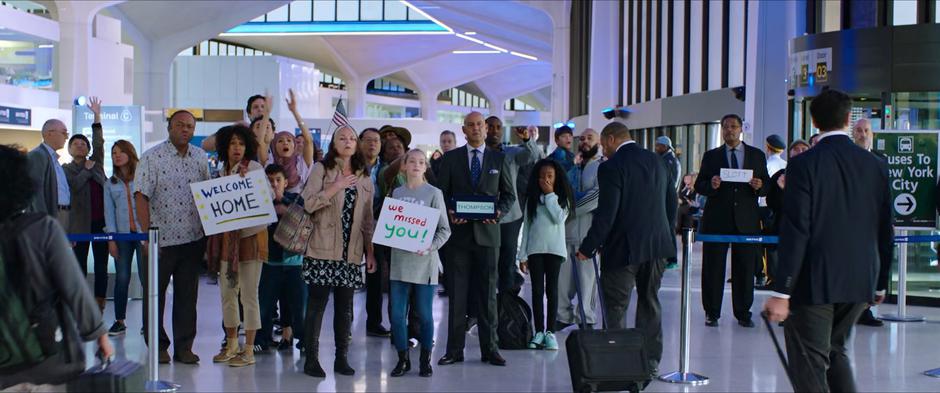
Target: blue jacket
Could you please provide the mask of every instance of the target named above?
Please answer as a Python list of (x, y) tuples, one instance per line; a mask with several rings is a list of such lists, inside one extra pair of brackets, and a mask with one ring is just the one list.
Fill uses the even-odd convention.
[(128, 198), (128, 189), (131, 191), (130, 200), (132, 210), (137, 231), (141, 231), (140, 222), (137, 217), (136, 206), (136, 202), (133, 195), (134, 185), (133, 180), (125, 187), (125, 182), (113, 176), (104, 184), (104, 195), (105, 233), (130, 233), (130, 223), (127, 198)]

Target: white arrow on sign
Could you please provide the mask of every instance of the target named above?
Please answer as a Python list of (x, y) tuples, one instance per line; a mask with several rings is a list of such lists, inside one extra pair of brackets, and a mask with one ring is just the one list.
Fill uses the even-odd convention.
[(897, 196), (894, 201), (894, 206), (895, 210), (898, 214), (906, 216), (912, 214), (915, 210), (917, 205), (916, 200), (911, 194), (907, 193), (902, 193)]

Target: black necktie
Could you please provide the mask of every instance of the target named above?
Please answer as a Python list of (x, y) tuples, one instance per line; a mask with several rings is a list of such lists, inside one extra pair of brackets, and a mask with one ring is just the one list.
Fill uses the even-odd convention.
[(474, 187), (477, 187), (482, 171), (481, 162), (478, 156), (478, 150), (472, 150), (473, 156), (471, 160), (471, 179)]
[(736, 154), (736, 148), (732, 148), (731, 151), (731, 156), (730, 161), (732, 169), (739, 169), (739, 165), (738, 160)]

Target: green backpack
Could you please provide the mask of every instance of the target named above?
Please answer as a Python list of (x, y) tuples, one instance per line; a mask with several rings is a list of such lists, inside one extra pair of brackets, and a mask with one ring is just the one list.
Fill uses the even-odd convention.
[(39, 331), (45, 330), (42, 325), (49, 318), (36, 318), (36, 316), (46, 316), (48, 312), (37, 313), (31, 308), (29, 292), (29, 287), (37, 273), (34, 261), (26, 260), (19, 251), (20, 235), (25, 228), (41, 219), (44, 214), (24, 214), (0, 225), (0, 233), (3, 237), (0, 241), (0, 304), (4, 305), (0, 317), (0, 374), (10, 374), (18, 372), (40, 362), (49, 356), (48, 347), (43, 345)]

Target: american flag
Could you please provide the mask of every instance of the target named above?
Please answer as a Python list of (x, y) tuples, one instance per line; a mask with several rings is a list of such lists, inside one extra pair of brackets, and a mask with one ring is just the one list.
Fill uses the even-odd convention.
[(332, 123), (338, 127), (348, 126), (349, 124), (344, 106), (341, 99), (340, 99), (337, 104), (332, 120)]

